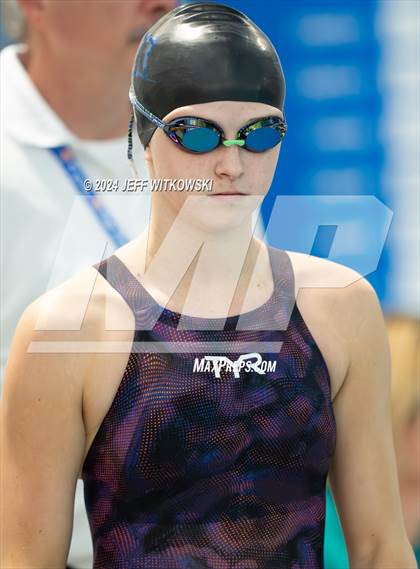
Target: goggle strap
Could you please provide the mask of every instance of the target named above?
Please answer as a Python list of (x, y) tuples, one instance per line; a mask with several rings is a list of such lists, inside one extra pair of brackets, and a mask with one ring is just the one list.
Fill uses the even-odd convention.
[(158, 127), (163, 128), (167, 127), (166, 123), (161, 120), (142, 105), (138, 100), (135, 94), (133, 85), (131, 85), (129, 92), (129, 98), (131, 103), (135, 108), (137, 110), (147, 118), (154, 124)]
[(133, 128), (135, 117), (132, 111), (130, 118), (128, 126), (128, 142), (127, 157), (129, 161), (130, 167), (135, 179), (139, 179), (140, 177), (133, 158)]
[(128, 160), (132, 160), (133, 156), (133, 132), (134, 116), (134, 112), (132, 112), (130, 118), (128, 126), (128, 145), (127, 154)]
[(132, 157), (129, 161), (130, 166), (134, 179), (140, 179), (140, 176), (135, 164), (135, 162), (133, 158)]

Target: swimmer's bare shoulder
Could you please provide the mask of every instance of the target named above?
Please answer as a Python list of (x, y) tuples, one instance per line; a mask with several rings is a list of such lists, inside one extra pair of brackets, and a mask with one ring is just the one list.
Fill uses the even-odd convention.
[(355, 270), (342, 264), (326, 259), (297, 252), (287, 251), (293, 267), (295, 282), (295, 293), (298, 307), (306, 324), (315, 340), (323, 356), (328, 368), (331, 382), (331, 397), (334, 401), (342, 387), (351, 362), (350, 346), (357, 334), (363, 314), (360, 310), (361, 305), (377, 307), (376, 293), (366, 279)]
[(297, 280), (295, 290), (299, 309), (319, 345), (332, 375), (333, 403), (336, 426), (336, 444), (329, 471), (329, 480), (345, 536), (350, 565), (356, 567), (415, 567), (415, 560), (405, 531), (400, 502), (390, 409), (390, 355), (384, 317), (376, 292), (368, 281), (356, 271), (338, 263), (294, 252), (291, 258)]
[(95, 428), (96, 417), (111, 398), (122, 376), (130, 351), (110, 353), (107, 342), (129, 343), (133, 340), (134, 316), (122, 298), (92, 266), (71, 279), (35, 300), (24, 312), (16, 329), (6, 369), (1, 405), (3, 482), (1, 519), (8, 521), (3, 527), (2, 567), (65, 568), (71, 536), (75, 487), (85, 455), (90, 428)]

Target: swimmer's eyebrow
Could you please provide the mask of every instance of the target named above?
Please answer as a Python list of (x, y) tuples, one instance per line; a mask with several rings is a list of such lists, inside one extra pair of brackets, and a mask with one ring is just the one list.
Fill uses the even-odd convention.
[(255, 122), (269, 116), (277, 116), (283, 120), (284, 120), (284, 116), (283, 113), (279, 114), (274, 112), (272, 113), (267, 113), (263, 115), (259, 115), (255, 117), (252, 117), (246, 120), (244, 124), (247, 122)]
[[(243, 120), (238, 128), (241, 128), (243, 125), (261, 120), (269, 116), (277, 116), (284, 121), (284, 116), (280, 110), (280, 114), (273, 112), (272, 114), (268, 113), (249, 118)], [(164, 122), (170, 122), (173, 120), (187, 116), (190, 117), (194, 117), (206, 121), (211, 122), (217, 125), (223, 129), (223, 127), (220, 122), (214, 119), (207, 117), (201, 116), (203, 115), (196, 113), (198, 114), (181, 114), (178, 116), (172, 118)]]
[[(268, 117), (277, 116), (281, 119), (284, 120), (284, 115), (279, 109), (278, 112), (273, 111), (272, 113), (268, 112), (263, 114), (259, 114), (258, 116), (248, 118), (241, 121), (241, 125), (239, 127), (240, 129), (243, 125), (247, 124), (261, 120)], [(211, 122), (216, 122), (217, 124), (217, 121), (213, 121)], [(282, 114), (277, 114), (280, 112)]]

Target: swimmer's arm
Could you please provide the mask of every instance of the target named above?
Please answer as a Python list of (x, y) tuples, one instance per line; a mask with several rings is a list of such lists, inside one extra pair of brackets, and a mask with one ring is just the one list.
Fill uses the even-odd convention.
[(63, 569), (66, 565), (72, 530), (75, 487), (85, 447), (85, 433), (82, 412), (82, 381), (84, 360), (71, 354), (39, 354), (27, 352), (27, 347), (32, 340), (68, 340), (71, 333), (34, 331), (39, 306), (36, 301), (26, 309), (17, 327), (7, 366), (1, 405), (2, 448), (1, 465), (2, 469), (1, 506), (0, 517), (2, 524), (2, 551), (0, 566), (7, 568), (43, 569), (48, 568)]
[(334, 401), (334, 409), (337, 425), (337, 445), (330, 471), (330, 482), (346, 541), (351, 569), (417, 569), (417, 564), (405, 530), (400, 499), (390, 413), (390, 357), (385, 325), (380, 305), (374, 290), (366, 280), (361, 279), (343, 289), (336, 316), (346, 329), (350, 354), (350, 361), (345, 380)]

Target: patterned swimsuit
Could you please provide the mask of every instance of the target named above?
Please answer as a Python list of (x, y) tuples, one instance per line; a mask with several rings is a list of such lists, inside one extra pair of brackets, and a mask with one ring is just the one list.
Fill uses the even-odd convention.
[(322, 569), (323, 563), (326, 480), (336, 441), (336, 426), (331, 397), (330, 379), (325, 361), (301, 315), (294, 298), (294, 277), (290, 259), (285, 251), (268, 247), (275, 287), (271, 299), (255, 310), (223, 319), (186, 316), (160, 307), (119, 258), (113, 255), (94, 266), (124, 298), (135, 315), (136, 329), (127, 365), (113, 401), (92, 443), (82, 469), (86, 508), (91, 530), (94, 550), (94, 569)]

